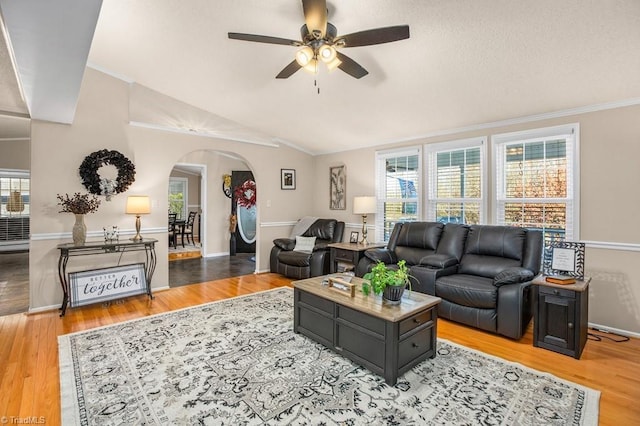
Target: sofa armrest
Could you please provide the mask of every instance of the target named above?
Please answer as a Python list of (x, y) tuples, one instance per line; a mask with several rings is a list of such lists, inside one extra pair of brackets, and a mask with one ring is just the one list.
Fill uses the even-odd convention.
[(274, 245), (285, 251), (292, 251), (295, 247), (296, 242), (295, 239), (283, 238), (279, 238), (274, 240), (273, 241)]
[(527, 282), (523, 283), (504, 285), (498, 289), (497, 314), (497, 333), (515, 339), (520, 339), (523, 335), (532, 317), (532, 306), (533, 300), (531, 294), (531, 284)]
[(438, 278), (444, 276), (454, 274), (457, 272), (457, 264), (444, 268), (437, 268), (425, 266), (414, 266), (410, 268), (409, 272), (411, 284), (411, 289), (423, 293), (435, 296), (435, 283)]
[(420, 260), (419, 266), (424, 266), (441, 269), (456, 265), (458, 264), (458, 259), (454, 256), (443, 254), (435, 254), (426, 256)]
[(534, 277), (534, 272), (526, 268), (520, 267), (513, 267), (503, 270), (494, 277), (493, 286), (500, 287), (504, 285), (513, 284), (523, 283), (531, 281)]
[(325, 240), (319, 240), (317, 239), (314, 246), (313, 250), (314, 252), (319, 251), (325, 251), (329, 249), (328, 245), (332, 242)]
[(394, 252), (391, 251), (386, 248), (373, 248), (365, 251), (364, 256), (376, 263), (380, 261), (386, 264), (390, 264), (398, 262), (397, 258)]

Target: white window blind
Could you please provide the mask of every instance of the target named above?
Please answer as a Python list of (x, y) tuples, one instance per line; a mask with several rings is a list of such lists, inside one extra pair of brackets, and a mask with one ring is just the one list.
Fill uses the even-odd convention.
[(518, 226), (543, 230), (546, 242), (557, 240), (577, 241), (578, 237), (577, 219), (579, 202), (578, 197), (578, 125), (573, 124), (523, 132), (499, 135), (493, 137), (495, 157), (496, 186), (496, 218), (498, 224)]
[(421, 172), (421, 161), (420, 148), (406, 148), (392, 151), (384, 151), (376, 153), (376, 171), (377, 209), (375, 222), (376, 238), (378, 242), (387, 241), (396, 222), (420, 220), (420, 214), (421, 184), (420, 180)]
[(30, 236), (30, 177), (28, 171), (10, 170), (4, 169), (0, 171), (0, 241), (18, 241), (29, 240)]
[(428, 221), (433, 221), (474, 224), (483, 223), (486, 215), (486, 206), (483, 195), (485, 191), (485, 163), (486, 137), (425, 145), (427, 187), (426, 216)]
[(188, 179), (179, 177), (170, 177), (169, 184), (169, 213), (176, 213), (178, 219), (186, 220), (187, 216), (188, 196), (187, 198), (188, 190)]

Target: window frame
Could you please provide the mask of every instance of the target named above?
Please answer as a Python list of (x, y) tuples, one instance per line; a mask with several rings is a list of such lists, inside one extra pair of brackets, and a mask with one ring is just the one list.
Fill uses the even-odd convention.
[[(501, 208), (508, 200), (505, 193), (506, 189), (504, 176), (499, 176), (500, 171), (504, 171), (504, 147), (508, 144), (550, 140), (564, 138), (566, 139), (567, 177), (566, 197), (562, 199), (567, 205), (567, 215), (565, 225), (565, 241), (579, 241), (580, 229), (580, 161), (579, 143), (580, 135), (579, 122), (561, 125), (508, 133), (496, 134), (491, 136), (493, 158), (492, 175), (492, 181), (494, 185), (494, 191), (492, 199), (492, 216), (496, 224), (505, 224), (500, 218), (505, 216), (501, 212)], [(534, 198), (530, 200), (546, 200), (550, 202), (559, 198)], [(524, 196), (522, 200), (528, 200)]]
[[(425, 184), (424, 209), (426, 220), (435, 222), (437, 218), (435, 205), (440, 199), (436, 196), (437, 192), (436, 189), (437, 181), (436, 177), (437, 169), (432, 167), (436, 160), (434, 158), (439, 153), (449, 152), (467, 149), (480, 148), (480, 174), (481, 195), (477, 200), (480, 205), (480, 213), (479, 223), (486, 223), (488, 216), (487, 193), (489, 172), (487, 174), (487, 156), (488, 136), (475, 137), (428, 144), (424, 145), (424, 166)], [(448, 201), (465, 203), (464, 198), (453, 198)]]
[[(375, 164), (375, 180), (376, 200), (377, 206), (375, 220), (375, 239), (377, 243), (386, 242), (384, 229), (385, 219), (385, 202), (415, 202), (417, 210), (416, 215), (416, 220), (422, 220), (423, 178), (423, 171), (422, 146), (412, 146), (394, 149), (376, 151)], [(386, 199), (386, 161), (391, 158), (404, 157), (412, 156), (416, 154), (418, 163), (417, 170), (417, 182), (418, 189), (416, 192), (417, 198)]]
[(186, 220), (188, 215), (188, 178), (182, 177), (170, 177), (169, 180), (168, 203), (168, 207), (170, 208), (170, 197), (171, 193), (170, 190), (172, 182), (181, 182), (183, 186), (183, 208), (182, 215), (177, 218), (181, 220)]

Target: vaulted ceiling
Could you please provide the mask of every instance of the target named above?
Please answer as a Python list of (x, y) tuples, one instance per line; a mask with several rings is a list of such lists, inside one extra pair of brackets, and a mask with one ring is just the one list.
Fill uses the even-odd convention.
[[(294, 58), (296, 47), (228, 40), (227, 32), (261, 34), (298, 40), (304, 18), (300, 0), (103, 0), (97, 23), (90, 13), (74, 14), (90, 43), (89, 65), (127, 78), (149, 88), (271, 138), (274, 142), (291, 144), (314, 155), (411, 139), (490, 122), (600, 104), (625, 101), (640, 102), (640, 2), (636, 0), (543, 0), (533, 1), (463, 0), (357, 0), (328, 2), (329, 21), (337, 27), (339, 35), (372, 28), (403, 24), (410, 25), (410, 39), (387, 44), (342, 50), (370, 72), (359, 81), (338, 70), (328, 73), (323, 67), (316, 76), (300, 70), (288, 79), (276, 80), (275, 76)], [(55, 46), (62, 61), (73, 49), (77, 58), (78, 46)], [(73, 14), (70, 0), (56, 0), (64, 15)], [(57, 21), (54, 15), (51, 27), (74, 25), (73, 20)], [(0, 0), (5, 20), (8, 0)], [(19, 3), (52, 2), (48, 0), (23, 0)], [(93, 18), (96, 34), (88, 29)]]

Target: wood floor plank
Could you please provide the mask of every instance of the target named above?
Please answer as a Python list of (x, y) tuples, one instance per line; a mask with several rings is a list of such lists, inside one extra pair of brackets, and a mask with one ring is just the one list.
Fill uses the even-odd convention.
[[(43, 416), (48, 424), (60, 424), (60, 393), (57, 337), (63, 334), (80, 331), (250, 293), (290, 285), (291, 280), (276, 274), (251, 275), (179, 287), (155, 293), (155, 298), (151, 301), (144, 295), (128, 298), (122, 303), (112, 303), (108, 306), (98, 305), (69, 309), (65, 317), (60, 318), (57, 311), (32, 314), (16, 314), (0, 318), (0, 416)], [(614, 343), (605, 339), (599, 342), (588, 341), (580, 361), (543, 349), (533, 347), (531, 326), (523, 338), (515, 341), (444, 320), (438, 320), (438, 337), (563, 378), (601, 391), (600, 425), (617, 425), (638, 424), (640, 411), (640, 338), (623, 343)]]

